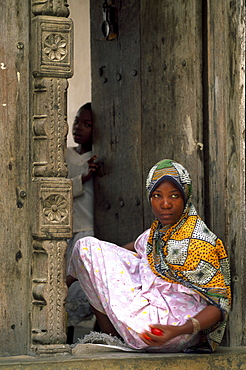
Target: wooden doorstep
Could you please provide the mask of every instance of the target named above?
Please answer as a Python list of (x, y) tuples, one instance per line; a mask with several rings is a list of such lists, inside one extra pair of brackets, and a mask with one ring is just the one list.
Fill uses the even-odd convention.
[(246, 369), (246, 347), (226, 348), (221, 347), (214, 354), (184, 354), (180, 353), (174, 354), (157, 354), (135, 353), (130, 353), (115, 351), (105, 351), (101, 350), (96, 353), (87, 351), (84, 355), (74, 356), (69, 355), (45, 358), (37, 358), (30, 356), (19, 356), (0, 358), (0, 369), (9, 370), (24, 370), (28, 369), (37, 370), (78, 370), (83, 369), (88, 370), (99, 370), (103, 369), (112, 370), (159, 370), (163, 369), (174, 370), (225, 370), (238, 369), (242, 370)]

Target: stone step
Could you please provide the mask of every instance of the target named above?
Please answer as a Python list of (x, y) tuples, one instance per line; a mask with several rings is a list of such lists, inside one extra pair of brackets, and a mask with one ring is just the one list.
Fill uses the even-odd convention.
[(91, 350), (92, 349), (85, 350), (85, 354), (75, 355), (71, 355), (41, 358), (29, 356), (0, 357), (0, 370), (81, 370), (138, 370), (159, 370), (163, 369), (168, 370), (232, 370), (246, 370), (246, 347), (228, 348), (220, 347), (214, 354), (157, 354), (137, 353), (121, 352), (114, 350), (97, 349)]

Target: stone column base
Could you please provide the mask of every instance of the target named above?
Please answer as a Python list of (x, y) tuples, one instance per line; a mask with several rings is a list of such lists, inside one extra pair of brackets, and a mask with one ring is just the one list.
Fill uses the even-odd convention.
[(45, 357), (50, 356), (54, 357), (55, 356), (62, 356), (71, 355), (72, 353), (71, 348), (69, 345), (65, 344), (52, 344), (50, 345), (40, 345), (33, 347), (34, 353), (35, 351), (36, 356), (41, 357)]

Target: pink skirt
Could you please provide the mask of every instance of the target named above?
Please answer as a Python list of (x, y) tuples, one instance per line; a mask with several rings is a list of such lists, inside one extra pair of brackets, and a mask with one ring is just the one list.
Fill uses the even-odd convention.
[(135, 242), (136, 253), (113, 244), (99, 240), (93, 237), (86, 237), (78, 240), (75, 245), (69, 268), (69, 274), (78, 279), (91, 305), (101, 312), (106, 314), (127, 345), (131, 348), (159, 352), (179, 352), (199, 342), (199, 335), (186, 334), (174, 338), (161, 347), (155, 348), (147, 346), (137, 334), (149, 329), (149, 324), (176, 325), (182, 325), (191, 317), (195, 315), (207, 306), (206, 301), (197, 293), (179, 284), (167, 282), (153, 274), (148, 263), (145, 251), (149, 230), (146, 230)]

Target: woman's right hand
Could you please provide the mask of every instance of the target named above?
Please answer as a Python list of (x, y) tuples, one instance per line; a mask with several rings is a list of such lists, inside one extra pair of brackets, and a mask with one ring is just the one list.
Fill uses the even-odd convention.
[[(194, 328), (192, 320), (188, 320), (182, 325), (176, 325), (178, 326), (170, 325), (159, 325), (161, 324), (153, 325), (149, 325), (150, 329), (157, 328), (163, 331), (163, 335), (157, 336), (150, 332), (145, 330), (144, 332), (139, 334), (140, 338), (149, 346), (161, 346), (171, 339), (177, 336), (184, 334), (191, 334), (194, 332)], [(194, 317), (199, 323), (200, 331), (204, 330), (210, 327), (221, 320), (222, 320), (222, 312), (216, 307), (210, 304), (207, 306), (196, 315)]]
[[(180, 328), (179, 326), (169, 325), (150, 325), (150, 329), (153, 330), (153, 332), (145, 330), (144, 332), (139, 334), (140, 338), (149, 346), (156, 347), (160, 347), (162, 346), (171, 339), (181, 334)], [(161, 335), (157, 335), (152, 333), (155, 331), (152, 329), (159, 329), (162, 333)]]

